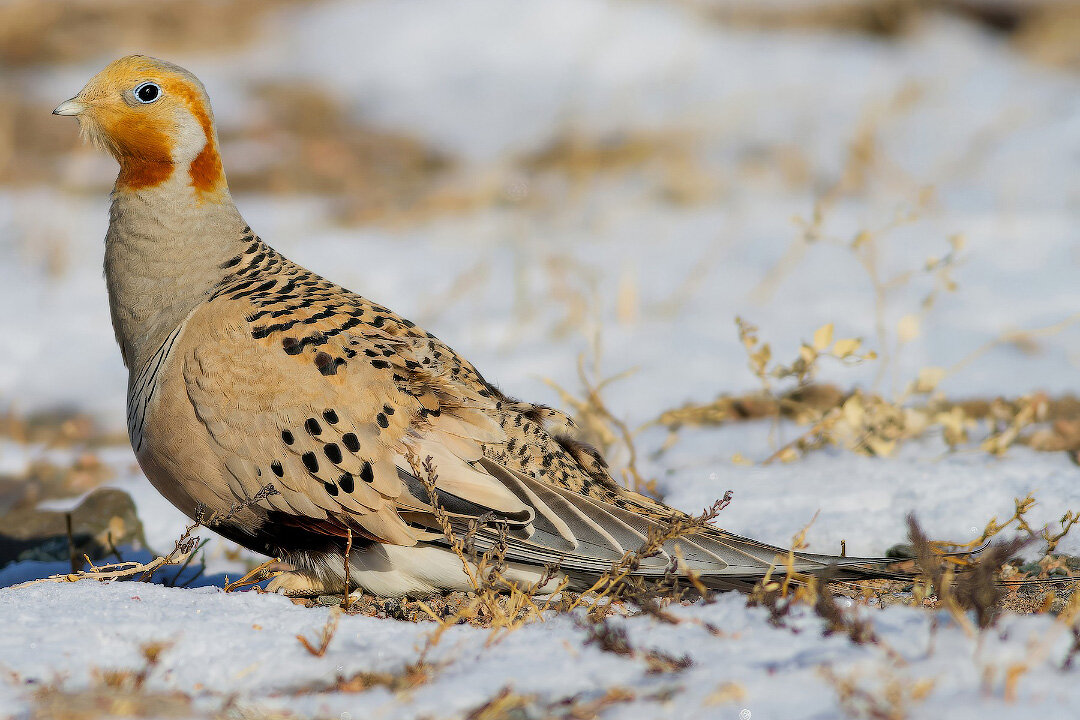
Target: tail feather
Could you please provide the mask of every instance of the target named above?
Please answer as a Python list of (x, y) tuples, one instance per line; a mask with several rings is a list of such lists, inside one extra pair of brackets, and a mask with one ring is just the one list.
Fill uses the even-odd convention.
[[(531, 530), (511, 533), (507, 538), (506, 559), (536, 565), (557, 565), (563, 573), (586, 587), (625, 556), (643, 547), (650, 533), (662, 528), (663, 518), (571, 491), (506, 468), (485, 458), (478, 463), (535, 512)], [(673, 571), (677, 574), (694, 573), (707, 587), (749, 590), (759, 578), (786, 565), (790, 551), (714, 528), (702, 528), (668, 541), (653, 555), (636, 559), (633, 575), (657, 578)], [(897, 561), (890, 558), (844, 557), (795, 552), (792, 569), (799, 573), (849, 579), (898, 576), (882, 568)], [(491, 549), (498, 541), (498, 533), (491, 527), (475, 533), (475, 543), (479, 550)]]

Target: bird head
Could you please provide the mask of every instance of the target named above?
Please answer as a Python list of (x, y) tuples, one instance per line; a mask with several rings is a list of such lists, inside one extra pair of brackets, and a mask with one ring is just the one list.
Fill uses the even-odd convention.
[(182, 171), (199, 199), (222, 194), (226, 188), (209, 99), (201, 82), (187, 70), (173, 64), (145, 56), (133, 55), (116, 60), (101, 71), (74, 97), (58, 106), (52, 113), (77, 117), (83, 136), (95, 145), (110, 152), (120, 164), (117, 191), (146, 189), (167, 183)]

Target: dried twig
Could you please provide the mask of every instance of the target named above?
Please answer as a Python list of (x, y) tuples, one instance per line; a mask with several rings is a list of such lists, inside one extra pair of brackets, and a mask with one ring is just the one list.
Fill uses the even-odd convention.
[(166, 556), (158, 557), (147, 563), (128, 561), (96, 566), (84, 555), (90, 568), (86, 570), (40, 578), (11, 586), (14, 589), (45, 582), (75, 582), (83, 580), (111, 581), (136, 577), (145, 582), (149, 582), (157, 571), (164, 567), (180, 565), (182, 571), (190, 562), (195, 552), (201, 547), (200, 538), (192, 535), (199, 526), (210, 527), (230, 519), (243, 509), (278, 492), (272, 484), (268, 484), (259, 490), (253, 497), (233, 505), (224, 513), (205, 517), (205, 509), (201, 504), (195, 508), (195, 521), (187, 526), (180, 538), (175, 541), (174, 548)]
[[(503, 632), (515, 629), (534, 617), (543, 620), (542, 615), (549, 605), (540, 608), (533, 599), (541, 591), (559, 593), (566, 587), (567, 579), (561, 580), (553, 591), (546, 588), (557, 576), (557, 568), (547, 567), (537, 581), (523, 588), (507, 576), (506, 552), (508, 548), (509, 526), (493, 517), (471, 519), (463, 536), (456, 531), (452, 520), (439, 502), (438, 475), (432, 458), (428, 457), (422, 462), (411, 452), (405, 455), (414, 475), (424, 484), (431, 502), (431, 511), (436, 523), (442, 531), (450, 550), (458, 557), (473, 593), (471, 600), (449, 618), (441, 617), (425, 603), (419, 603), (420, 607), (440, 625), (429, 642), (433, 645), (447, 628), (461, 621), (484, 625), (492, 630), (487, 642), (494, 642)], [(477, 553), (475, 543), (483, 524), (494, 525), (495, 538), (484, 538), (492, 542), (491, 547), (483, 553)]]
[(326, 622), (320, 632), (319, 639), (319, 645), (316, 647), (302, 635), (297, 635), (296, 638), (305, 649), (312, 655), (320, 658), (324, 656), (336, 632), (340, 618), (340, 611), (336, 608), (332, 608)]
[(346, 527), (346, 546), (343, 557), (344, 569), (344, 592), (341, 605), (341, 610), (348, 611), (350, 603), (350, 586), (351, 582), (350, 575), (350, 561), (353, 542), (353, 536), (351, 527)]

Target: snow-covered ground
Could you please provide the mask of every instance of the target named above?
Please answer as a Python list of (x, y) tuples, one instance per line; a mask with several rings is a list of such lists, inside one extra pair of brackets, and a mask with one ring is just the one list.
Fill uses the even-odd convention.
[[(885, 42), (855, 35), (763, 32), (712, 25), (677, 3), (582, 0), (323, 3), (272, 15), (259, 42), (228, 54), (171, 57), (204, 79), (223, 127), (243, 128), (258, 107), (252, 87), (271, 79), (303, 80), (339, 97), (357, 121), (415, 136), (459, 159), (464, 178), (495, 178), (510, 199), (472, 212), (389, 226), (337, 227), (321, 198), (239, 196), (240, 209), (263, 238), (298, 261), (412, 318), (447, 341), (511, 395), (559, 404), (545, 377), (575, 391), (578, 354), (600, 347), (600, 375), (637, 370), (604, 391), (610, 408), (634, 428), (673, 406), (757, 387), (733, 326), (736, 313), (755, 323), (785, 361), (825, 322), (877, 349), (872, 283), (847, 244), (862, 230), (877, 231), (883, 279), (914, 271), (886, 300), (885, 323), (892, 344), (899, 324), (934, 287), (923, 265), (948, 253), (953, 234), (966, 238), (954, 271), (956, 291), (940, 293), (915, 337), (891, 353), (881, 390), (899, 389), (924, 366), (951, 366), (1003, 332), (1054, 325), (1077, 313), (1080, 213), (1080, 78), (1030, 64), (998, 38), (954, 19), (932, 18), (910, 36)], [(837, 694), (819, 671), (823, 664), (870, 687), (935, 678), (927, 699), (910, 703), (911, 717), (1026, 717), (1080, 705), (1074, 673), (1059, 669), (1071, 639), (1046, 616), (1012, 617), (974, 640), (946, 618), (909, 608), (861, 609), (902, 660), (821, 632), (822, 622), (805, 613), (778, 630), (738, 595), (675, 611), (686, 622), (672, 627), (643, 617), (624, 620), (633, 645), (693, 656), (694, 666), (678, 674), (647, 676), (645, 663), (582, 646), (583, 633), (565, 616), (525, 628), (488, 648), (484, 630), (455, 627), (432, 653), (443, 665), (431, 681), (408, 693), (290, 695), (289, 690), (363, 670), (394, 670), (413, 659), (430, 625), (347, 617), (324, 658), (312, 658), (293, 637), (322, 627), (327, 610), (298, 608), (282, 598), (141, 585), (47, 585), (0, 592), (0, 665), (20, 678), (0, 685), (0, 716), (25, 717), (33, 685), (61, 673), (72, 688), (86, 683), (92, 668), (139, 667), (139, 645), (157, 639), (173, 641), (150, 685), (195, 694), (208, 712), (235, 690), (242, 705), (289, 709), (303, 717), (458, 717), (507, 686), (545, 700), (631, 687), (639, 699), (610, 706), (603, 717), (830, 718), (841, 712)], [(731, 488), (736, 500), (719, 520), (731, 530), (783, 545), (820, 510), (807, 538), (815, 551), (878, 554), (904, 538), (904, 516), (915, 510), (932, 536), (967, 541), (1029, 491), (1040, 501), (1030, 521), (1053, 522), (1076, 503), (1077, 468), (1064, 456), (1014, 449), (1001, 460), (976, 452), (949, 455), (935, 438), (911, 444), (894, 459), (869, 459), (829, 450), (787, 465), (745, 467), (730, 462), (735, 453), (759, 460), (772, 452), (767, 427), (685, 430), (674, 449), (643, 464), (673, 505), (695, 512)], [(77, 190), (108, 178), (109, 162), (81, 155), (63, 168), (65, 186), (0, 191), (0, 401), (21, 412), (63, 405), (91, 412), (108, 427), (122, 428), (126, 374), (114, 345), (100, 267), (106, 212), (105, 195)], [(1030, 345), (997, 346), (944, 381), (951, 397), (1070, 392), (1080, 363), (1080, 328), (1069, 326)], [(597, 175), (574, 191), (548, 177), (522, 175), (516, 160), (569, 133), (589, 140), (648, 133), (685, 143), (693, 164)], [(166, 552), (186, 523), (140, 476), (129, 450), (119, 446), (99, 453), (137, 503), (151, 547)], [(842, 178), (854, 146), (867, 154), (866, 181), (825, 209), (820, 241), (798, 250), (799, 219), (812, 219), (815, 199)], [(29, 91), (62, 101), (111, 57), (41, 73)], [(6, 442), (0, 446), (0, 472), (15, 475), (56, 450)], [(823, 378), (844, 386), (873, 384), (877, 365), (824, 368)], [(22, 562), (0, 571), (0, 587), (62, 569)], [(216, 539), (206, 552), (208, 577), (241, 569)], [(1018, 662), (1031, 662), (1007, 700), (1004, 672)], [(637, 439), (644, 454), (660, 448), (665, 433), (653, 428)], [(676, 203), (665, 190), (689, 184), (693, 200)], [(798, 251), (803, 257), (784, 274), (774, 270)], [(1061, 550), (1080, 553), (1080, 538), (1066, 538)]]
[[(300, 608), (279, 597), (221, 593), (212, 589), (180, 590), (139, 584), (81, 585), (46, 585), (0, 594), (0, 609), (22, 632), (0, 636), (1, 656), (24, 677), (46, 680), (62, 669), (71, 688), (90, 682), (90, 668), (142, 668), (140, 646), (152, 640), (172, 643), (147, 685), (156, 690), (180, 688), (195, 695), (206, 709), (221, 707), (224, 697), (238, 692), (241, 706), (291, 710), (306, 718), (454, 718), (484, 703), (509, 684), (517, 693), (551, 699), (575, 696), (596, 700), (612, 687), (636, 694), (636, 701), (612, 706), (603, 717), (638, 718), (832, 718), (838, 715), (836, 694), (822, 678), (822, 666), (879, 696), (890, 681), (899, 683), (905, 696), (896, 711), (913, 717), (984, 718), (1026, 718), (1063, 713), (1080, 702), (1077, 685), (1057, 668), (1071, 638), (1058, 633), (1048, 617), (1006, 618), (998, 628), (973, 640), (946, 617), (936, 617), (908, 607), (866, 612), (895, 654), (891, 659), (879, 647), (857, 646), (842, 636), (821, 637), (820, 621), (798, 612), (783, 629), (770, 626), (763, 608), (747, 609), (743, 597), (730, 593), (713, 604), (674, 609), (680, 624), (662, 624), (643, 618), (612, 622), (625, 628), (632, 645), (641, 652), (651, 649), (693, 658), (693, 666), (677, 674), (647, 674), (645, 662), (584, 645), (585, 634), (565, 615), (518, 630), (486, 647), (487, 631), (466, 626), (451, 628), (427, 658), (437, 668), (430, 681), (403, 695), (379, 687), (361, 694), (333, 693), (294, 695), (297, 690), (363, 672), (397, 672), (417, 659), (431, 625), (353, 616), (343, 618), (323, 658), (312, 657), (294, 638), (299, 634), (315, 640), (330, 610)], [(1025, 665), (1014, 703), (1002, 701), (1006, 670)], [(921, 703), (906, 699), (916, 682), (933, 681), (929, 699)], [(0, 702), (18, 704), (23, 688), (0, 685)], [(63, 621), (73, 607), (80, 607), (78, 624)]]

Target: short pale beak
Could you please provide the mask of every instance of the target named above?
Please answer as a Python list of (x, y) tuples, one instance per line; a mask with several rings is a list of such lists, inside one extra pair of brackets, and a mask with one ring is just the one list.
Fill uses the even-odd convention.
[(86, 106), (76, 98), (72, 98), (62, 103), (53, 110), (51, 114), (65, 116), (77, 116), (85, 111)]

